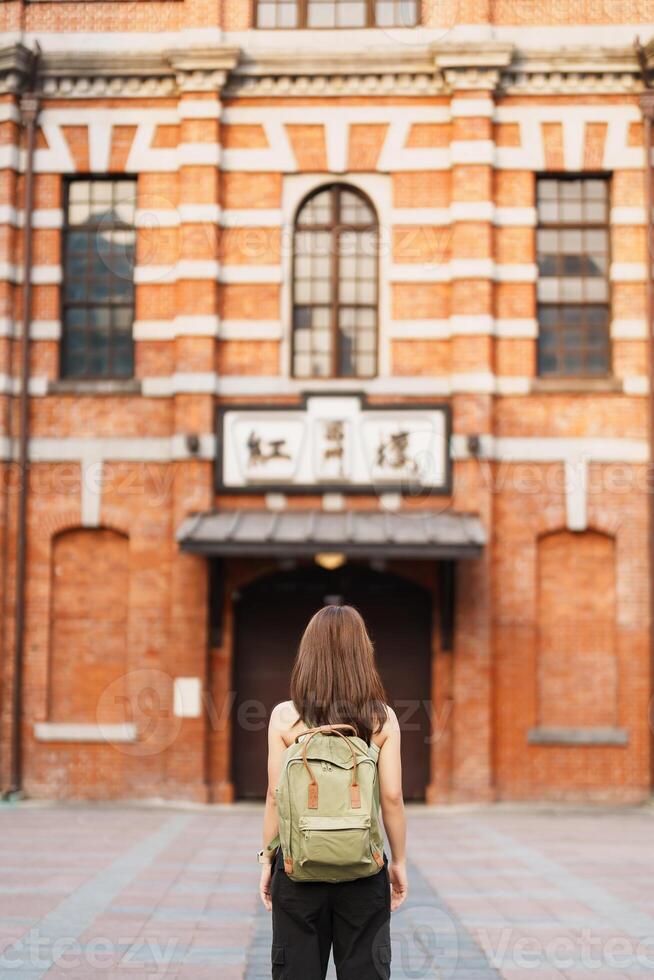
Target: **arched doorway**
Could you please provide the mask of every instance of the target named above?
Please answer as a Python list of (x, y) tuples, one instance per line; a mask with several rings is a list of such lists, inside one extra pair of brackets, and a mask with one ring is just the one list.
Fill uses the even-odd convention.
[(390, 700), (403, 724), (403, 755), (405, 799), (424, 800), (429, 774), (431, 679), (431, 596), (426, 590), (396, 575), (374, 571), (365, 565), (349, 564), (332, 572), (314, 565), (303, 565), (256, 580), (236, 597), (234, 671), (233, 777), (237, 798), (262, 799), (266, 788), (265, 770), (267, 725), (260, 705), (264, 704), (266, 719), (275, 703), (288, 698), (288, 679), (300, 636), (311, 614), (329, 601), (355, 605), (366, 619), (375, 647), (379, 667)]

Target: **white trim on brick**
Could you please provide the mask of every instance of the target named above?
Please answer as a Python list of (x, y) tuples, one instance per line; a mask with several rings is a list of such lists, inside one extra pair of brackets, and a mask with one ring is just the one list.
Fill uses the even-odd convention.
[(448, 282), (451, 278), (451, 263), (393, 263), (390, 268), (390, 281), (394, 283), (411, 282), (425, 283), (430, 282)]
[(529, 318), (497, 318), (495, 321), (495, 333), (497, 337), (519, 339), (523, 338), (530, 339), (537, 338), (539, 330), (538, 320)]
[(189, 119), (194, 120), (200, 119), (211, 120), (215, 120), (220, 118), (222, 113), (222, 106), (220, 102), (216, 100), (207, 100), (187, 98), (181, 98), (178, 104), (178, 113), (180, 120), (185, 120)]
[(453, 98), (450, 103), (450, 109), (452, 117), (484, 117), (493, 118), (495, 106), (491, 99), (477, 98), (466, 99), (458, 98)]
[[(90, 460), (162, 463), (193, 458), (209, 460), (215, 457), (216, 441), (213, 433), (200, 433), (200, 452), (195, 455), (190, 454), (186, 446), (186, 434), (179, 433), (169, 438), (155, 437), (63, 437), (38, 437), (30, 439), (30, 457), (34, 463), (79, 462)], [(481, 457), (506, 462), (526, 462), (547, 463), (584, 458), (590, 462), (646, 464), (648, 459), (648, 445), (646, 440), (611, 437), (551, 437), (547, 436), (499, 437), (481, 434)], [(409, 378), (411, 394), (449, 393), (448, 386), (442, 384), (444, 378)], [(455, 460), (470, 458), (466, 434), (454, 433), (451, 441), (452, 455)], [(0, 440), (0, 454), (3, 459), (9, 458), (9, 440), (3, 436)], [(397, 390), (385, 385), (376, 385), (376, 392), (394, 394)], [(350, 385), (349, 389), (341, 386), (343, 391), (360, 391), (362, 386)], [(326, 384), (322, 390), (335, 391), (333, 384)], [(313, 384), (311, 389), (319, 390), (319, 386)]]
[[(61, 266), (51, 265), (33, 265), (31, 271), (31, 282), (35, 285), (57, 285), (61, 283), (63, 279), (63, 271)], [(12, 263), (0, 262), (0, 280), (4, 281), (8, 281), (14, 284), (20, 284), (23, 280), (23, 267)]]
[(137, 732), (136, 725), (131, 723), (121, 723), (109, 724), (36, 722), (34, 726), (34, 736), (37, 741), (46, 742), (93, 743), (132, 743), (137, 741)]
[(645, 263), (635, 262), (613, 262), (610, 267), (610, 282), (645, 282), (647, 278), (647, 268)]
[(527, 282), (532, 283), (537, 281), (538, 277), (538, 266), (534, 263), (528, 263), (520, 264), (517, 263), (513, 264), (495, 264), (495, 281), (500, 282)]
[(491, 140), (452, 140), (449, 146), (451, 165), (462, 164), (493, 164), (495, 157), (495, 143)]
[(217, 337), (220, 329), (220, 317), (209, 315), (200, 315), (196, 316), (179, 316), (171, 320), (147, 321), (143, 320), (133, 322), (133, 336), (136, 341), (168, 341), (183, 336), (194, 336)]
[(184, 203), (179, 205), (177, 210), (180, 224), (192, 224), (196, 223), (219, 224), (223, 215), (220, 205), (212, 203), (192, 204), (194, 203)]
[(450, 319), (419, 319), (417, 320), (393, 320), (389, 322), (388, 335), (390, 339), (441, 339), (446, 340), (451, 337)]
[(252, 208), (250, 209), (227, 209), (222, 212), (222, 225), (229, 228), (242, 227), (282, 227), (282, 209), (276, 209)]
[(492, 335), (494, 330), (494, 317), (490, 314), (480, 314), (476, 315), (452, 315), (449, 320), (451, 333), (452, 336), (467, 335), (484, 335), (488, 334)]
[(502, 396), (528, 395), (530, 392), (532, 379), (530, 377), (506, 375), (508, 376), (495, 376), (495, 393)]
[(227, 266), (223, 265), (220, 269), (218, 277), (221, 283), (232, 284), (280, 284), (282, 280), (282, 270), (280, 265), (231, 265)]
[(392, 208), (390, 214), (390, 221), (394, 225), (448, 226), (451, 222), (450, 208), (427, 208), (419, 207), (413, 208), (408, 207), (404, 208)]
[(489, 335), (510, 339), (532, 339), (538, 336), (538, 322), (534, 319), (497, 319), (490, 315), (482, 314), (478, 315), (454, 315), (449, 318), (408, 320), (396, 319), (389, 322), (389, 337), (396, 339), (440, 339), (447, 340), (452, 337), (468, 335), (479, 336)]
[(646, 209), (641, 207), (633, 207), (622, 206), (610, 208), (610, 225), (646, 225)]
[(218, 143), (213, 143), (195, 142), (197, 143), (180, 143), (177, 147), (177, 151), (178, 163), (180, 167), (191, 166), (219, 166), (221, 158), (221, 147)]
[(172, 375), (164, 376), (148, 377), (142, 378), (142, 394), (146, 397), (168, 397), (179, 394), (215, 394), (216, 388), (217, 375), (213, 372), (177, 372)]
[(450, 279), (491, 279), (494, 277), (495, 265), (494, 261), (490, 258), (480, 259), (452, 259), (449, 266)]
[(282, 323), (278, 320), (223, 320), (220, 325), (219, 335), (221, 339), (230, 340), (281, 340), (283, 333)]
[(648, 445), (646, 440), (629, 439), (616, 437), (556, 437), (535, 436), (531, 437), (492, 437), (492, 457), (497, 460), (508, 461), (556, 462), (566, 459), (577, 459), (582, 456), (591, 461), (600, 462), (615, 462), (646, 463), (648, 458)]
[(21, 124), (21, 115), (17, 106), (12, 103), (4, 103), (0, 105), (0, 123), (13, 122)]
[(635, 396), (645, 396), (649, 395), (649, 380), (647, 376), (637, 376), (627, 376), (622, 379), (623, 385), (623, 390), (626, 395)]
[(610, 335), (612, 339), (625, 340), (645, 340), (647, 336), (646, 321), (642, 319), (614, 319), (610, 325)]
[(8, 145), (0, 146), (0, 169), (7, 169), (16, 171), (20, 169), (21, 160), (24, 154), (15, 145)]
[(492, 222), (494, 217), (495, 207), (493, 202), (455, 202), (450, 205), (450, 214), (451, 222), (470, 221), (482, 222), (483, 221)]
[(535, 208), (531, 207), (495, 207), (494, 222), (497, 226), (522, 226), (535, 227), (537, 224), (537, 213)]

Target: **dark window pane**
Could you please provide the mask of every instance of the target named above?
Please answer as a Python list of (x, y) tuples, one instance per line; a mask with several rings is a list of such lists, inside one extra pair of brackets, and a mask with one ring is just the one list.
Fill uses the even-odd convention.
[(557, 273), (557, 264), (556, 257), (551, 255), (541, 255), (538, 259), (539, 276), (555, 276)]
[(557, 365), (557, 359), (555, 354), (541, 350), (539, 359), (540, 373), (542, 374), (552, 374), (556, 373)]
[(540, 343), (541, 351), (546, 352), (550, 352), (556, 347), (557, 341), (556, 334), (550, 330), (542, 330), (540, 337)]
[(560, 315), (561, 322), (566, 326), (580, 326), (584, 320), (584, 308), (581, 306), (569, 306), (563, 308)]
[(129, 377), (133, 372), (133, 348), (132, 333), (134, 290), (135, 231), (133, 226), (135, 206), (136, 183), (131, 180), (100, 179), (96, 180), (71, 180), (67, 186), (66, 230), (64, 251), (65, 263), (62, 358), (62, 374), (75, 377)]
[(593, 326), (599, 326), (605, 328), (608, 326), (609, 316), (608, 308), (604, 306), (592, 306), (590, 305), (586, 307), (586, 314), (588, 323)]
[(538, 180), (537, 193), (539, 226), (537, 232), (539, 350), (539, 373), (552, 376), (605, 374), (609, 369), (609, 245), (608, 226), (609, 188), (607, 180), (599, 178), (572, 179), (547, 177)]
[(128, 377), (132, 376), (134, 367), (133, 360), (133, 346), (130, 335), (123, 333), (119, 333), (113, 337), (113, 373), (118, 376), (123, 377)]
[(585, 270), (584, 256), (580, 255), (565, 255), (563, 258), (563, 268), (562, 273), (566, 276), (581, 276)]

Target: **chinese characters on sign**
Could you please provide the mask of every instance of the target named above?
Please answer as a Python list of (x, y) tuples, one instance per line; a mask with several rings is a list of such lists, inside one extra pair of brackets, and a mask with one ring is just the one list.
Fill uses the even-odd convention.
[(307, 398), (305, 407), (275, 410), (250, 407), (225, 410), (221, 418), (220, 486), (241, 490), (269, 487), (322, 490), (329, 487), (351, 490), (384, 487), (400, 489), (418, 487), (446, 490), (448, 483), (448, 418), (443, 406), (403, 409), (362, 406), (360, 396), (315, 396)]

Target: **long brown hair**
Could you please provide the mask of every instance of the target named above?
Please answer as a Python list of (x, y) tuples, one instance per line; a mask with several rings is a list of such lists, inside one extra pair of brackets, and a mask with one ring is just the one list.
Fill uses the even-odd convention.
[(301, 719), (310, 727), (328, 724), (345, 723), (354, 725), (360, 737), (369, 743), (373, 734), (381, 729), (387, 717), (386, 696), (375, 662), (374, 649), (362, 617), (356, 609), (350, 606), (328, 605), (319, 610), (312, 618), (306, 628), (301, 640), (291, 676), (291, 698)]

